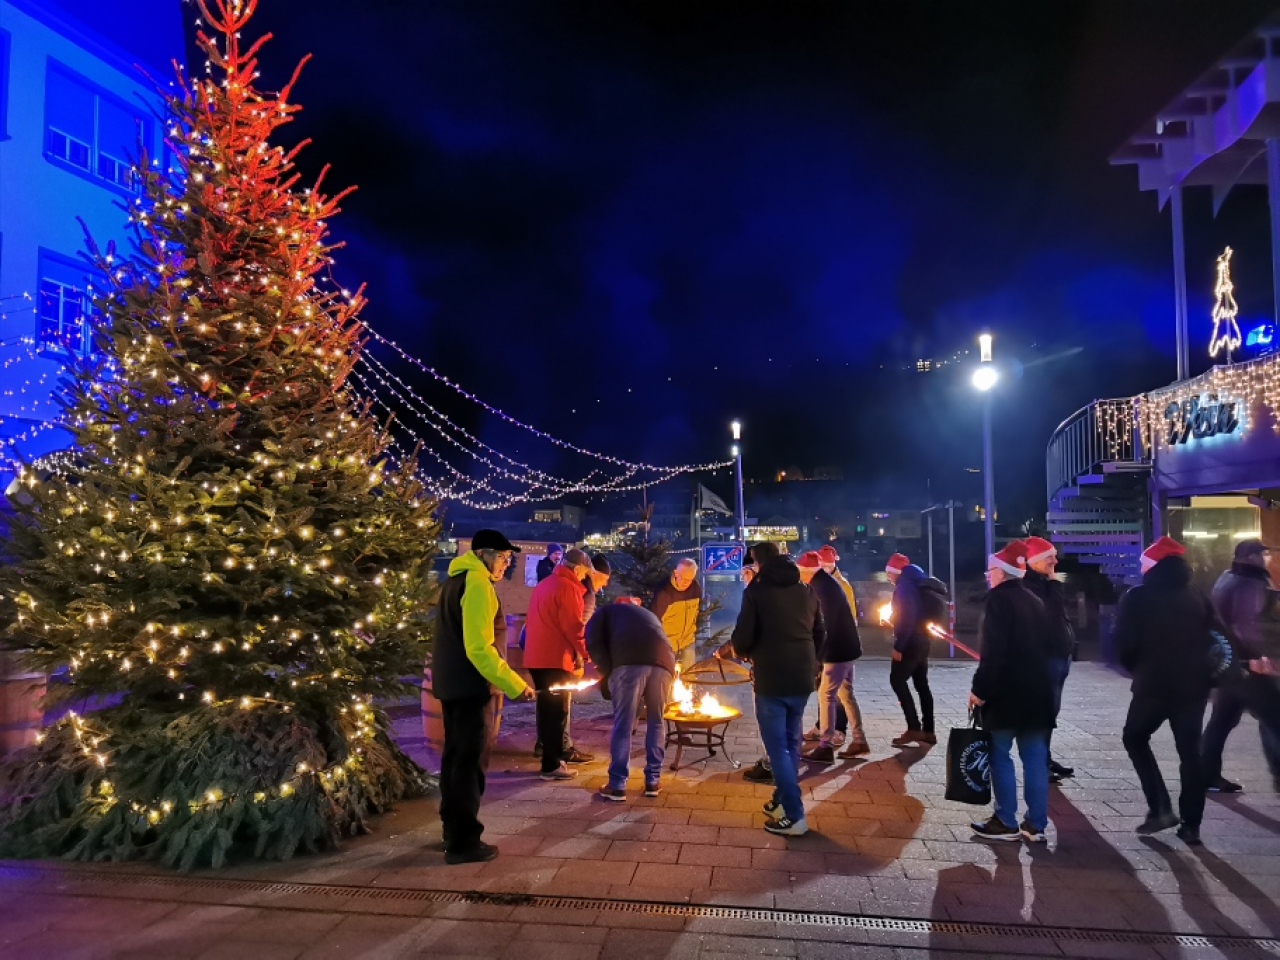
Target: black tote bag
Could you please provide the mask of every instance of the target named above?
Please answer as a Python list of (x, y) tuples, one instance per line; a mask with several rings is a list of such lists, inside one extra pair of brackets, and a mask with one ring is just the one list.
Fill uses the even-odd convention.
[(947, 747), (945, 798), (950, 801), (976, 805), (988, 805), (991, 801), (990, 768), (991, 743), (989, 732), (980, 729), (980, 716), (974, 711), (970, 711), (970, 726), (954, 728), (950, 731)]

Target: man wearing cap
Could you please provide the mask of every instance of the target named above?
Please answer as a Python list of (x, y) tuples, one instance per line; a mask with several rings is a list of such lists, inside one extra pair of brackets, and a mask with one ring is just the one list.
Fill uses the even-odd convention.
[[(1212, 591), (1213, 602), (1230, 634), (1234, 649), (1243, 659), (1256, 660), (1265, 654), (1261, 622), (1269, 603), (1270, 578), (1267, 570), (1268, 550), (1260, 540), (1248, 539), (1236, 544), (1232, 566), (1219, 577)], [(1209, 792), (1236, 793), (1243, 788), (1222, 776), (1222, 755), (1228, 735), (1236, 727), (1260, 684), (1253, 674), (1241, 672), (1228, 676), (1214, 694), (1212, 714), (1203, 734), (1203, 760)]]
[[(1190, 845), (1198, 844), (1206, 790), (1201, 754), (1201, 729), (1211, 685), (1210, 650), (1214, 643), (1212, 632), (1220, 623), (1211, 601), (1192, 584), (1192, 570), (1184, 558), (1185, 548), (1170, 537), (1162, 536), (1142, 554), (1143, 583), (1129, 591), (1120, 602), (1114, 634), (1120, 661), (1132, 676), (1132, 699), (1121, 737), (1140, 781), (1148, 807), (1148, 815), (1136, 832), (1148, 835), (1179, 825), (1178, 836)], [(1171, 799), (1150, 745), (1151, 736), (1168, 721), (1180, 762), (1181, 789), (1178, 814), (1173, 813)]]
[(849, 745), (840, 757), (851, 758), (868, 753), (869, 749), (862, 726), (860, 710), (853, 693), (855, 662), (863, 653), (856, 623), (843, 591), (835, 580), (821, 568), (820, 555), (814, 551), (806, 551), (796, 560), (801, 580), (808, 585), (818, 600), (825, 629), (825, 639), (816, 652), (822, 673), (818, 693), (820, 743), (803, 757), (810, 762), (828, 764), (835, 763), (836, 703), (841, 702), (854, 727)]
[[(994, 808), (991, 818), (970, 825), (978, 837), (994, 840), (1044, 842), (1048, 818), (1049, 769), (1047, 760), (1048, 736), (1056, 721), (1057, 699), (1050, 662), (1052, 625), (1046, 607), (1024, 584), (1027, 544), (1015, 539), (989, 558), (987, 577), (990, 588), (984, 602), (981, 632), (981, 659), (972, 679), (969, 707), (981, 709), (981, 724), (991, 735), (990, 769)], [(1016, 741), (1022, 765), (1026, 814), (1020, 824), (1017, 815), (1017, 777), (1011, 752)]]
[(548, 543), (546, 549), (546, 556), (538, 561), (536, 568), (537, 583), (540, 583), (550, 576), (555, 567), (560, 563), (563, 555), (563, 546), (558, 543)]
[[(937, 744), (934, 728), (934, 704), (928, 680), (928, 660), (931, 641), (921, 610), (920, 585), (926, 578), (925, 571), (901, 553), (894, 553), (886, 564), (886, 575), (895, 588), (892, 599), (893, 661), (890, 671), (890, 685), (898, 699), (906, 720), (907, 730), (890, 742), (897, 747), (919, 744)], [(912, 683), (920, 699), (919, 714), (907, 681)]]
[(521, 700), (531, 700), (534, 694), (506, 661), (506, 622), (493, 585), (504, 573), (518, 549), (496, 530), (478, 530), (467, 553), (451, 561), (440, 595), (438, 624), (432, 661), (432, 691), (441, 703), (444, 734), (440, 779), (440, 811), (447, 862), (451, 864), (492, 860), (498, 849), (480, 840), (484, 827), (477, 818), (502, 694)]
[(639, 605), (638, 597), (622, 597), (617, 603), (601, 606), (585, 627), (587, 648), (601, 675), (602, 693), (614, 704), (608, 780), (600, 792), (600, 797), (613, 802), (625, 802), (625, 786), (628, 779), (632, 732), (640, 706), (646, 708), (644, 791), (646, 797), (660, 796), (660, 774), (664, 756), (663, 712), (668, 701), (675, 671), (675, 657), (659, 621), (653, 613)]
[[(1057, 696), (1057, 709), (1060, 710), (1062, 693), (1070, 668), (1075, 645), (1074, 630), (1068, 617), (1063, 585), (1055, 577), (1058, 552), (1056, 547), (1046, 539), (1034, 536), (1024, 540), (1026, 551), (1026, 570), (1023, 585), (1039, 598), (1048, 612), (1052, 629), (1050, 636), (1051, 665)], [(1051, 732), (1046, 746), (1050, 778), (1055, 783), (1074, 775), (1074, 769), (1052, 760)]]
[(661, 622), (681, 669), (685, 669), (694, 664), (696, 632), (702, 597), (702, 589), (697, 579), (698, 565), (693, 559), (685, 558), (678, 562), (669, 580), (656, 590), (651, 609)]
[(537, 736), (542, 745), (541, 774), (543, 780), (567, 780), (576, 776), (576, 771), (566, 766), (565, 740), (570, 692), (550, 689), (571, 682), (582, 675), (587, 655), (584, 636), (583, 610), (585, 589), (581, 583), (592, 569), (589, 558), (582, 550), (574, 548), (565, 552), (562, 561), (547, 578), (536, 586), (531, 596), (526, 621), (526, 647), (523, 661), (532, 676), (537, 693)]

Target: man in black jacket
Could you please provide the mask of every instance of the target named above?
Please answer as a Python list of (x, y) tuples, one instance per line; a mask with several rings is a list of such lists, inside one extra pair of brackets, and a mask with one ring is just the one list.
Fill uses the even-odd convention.
[[(895, 587), (892, 599), (892, 626), (894, 639), (890, 672), (890, 685), (898, 699), (906, 720), (907, 730), (890, 742), (896, 747), (937, 743), (934, 727), (934, 702), (928, 680), (929, 655), (931, 642), (922, 608), (921, 586), (927, 578), (925, 571), (902, 554), (894, 553), (886, 565), (886, 574)], [(920, 701), (919, 714), (908, 684), (913, 684)]]
[(557, 543), (547, 543), (546, 554), (536, 565), (536, 579), (539, 584), (547, 578), (561, 561), (564, 551), (562, 545)]
[[(1270, 580), (1266, 565), (1270, 555), (1261, 540), (1248, 539), (1236, 544), (1232, 566), (1219, 577), (1212, 591), (1213, 602), (1230, 634), (1234, 649), (1243, 659), (1254, 660), (1264, 655), (1261, 621), (1268, 604)], [(1222, 756), (1227, 738), (1259, 693), (1265, 694), (1267, 682), (1246, 671), (1238, 671), (1219, 687), (1213, 698), (1214, 706), (1203, 736), (1203, 758), (1209, 792), (1235, 793), (1242, 789), (1240, 785), (1222, 777)]]
[(842, 703), (852, 728), (848, 745), (840, 757), (851, 758), (869, 753), (859, 708), (853, 693), (855, 662), (863, 653), (856, 622), (844, 591), (839, 582), (821, 568), (821, 558), (816, 551), (807, 551), (798, 558), (797, 565), (803, 583), (807, 583), (818, 600), (825, 629), (825, 642), (816, 654), (822, 670), (818, 693), (820, 743), (803, 757), (810, 762), (832, 764), (836, 760), (834, 742), (837, 723), (837, 702)]
[[(1211, 685), (1210, 664), (1211, 632), (1220, 623), (1209, 599), (1193, 585), (1191, 569), (1184, 559), (1185, 548), (1173, 539), (1163, 535), (1143, 553), (1144, 582), (1124, 595), (1119, 607), (1115, 635), (1120, 662), (1133, 675), (1132, 698), (1122, 740), (1138, 775), (1148, 806), (1148, 816), (1137, 832), (1148, 835), (1181, 824), (1177, 835), (1190, 845), (1199, 844), (1199, 831), (1205, 803), (1205, 783), (1201, 752), (1201, 729)], [(1151, 736), (1166, 720), (1170, 725), (1180, 762), (1180, 816), (1173, 813), (1170, 797), (1150, 745)]]
[(632, 730), (641, 704), (646, 708), (646, 761), (644, 771), (644, 796), (660, 796), (660, 772), (664, 757), (663, 716), (675, 673), (675, 657), (661, 623), (653, 613), (639, 605), (638, 597), (622, 597), (617, 603), (599, 607), (586, 626), (586, 646), (591, 659), (600, 672), (602, 690), (613, 703), (613, 720), (607, 785), (600, 790), (601, 797), (614, 802), (625, 801)]
[[(1050, 616), (1050, 666), (1055, 686), (1057, 707), (1060, 712), (1063, 689), (1070, 670), (1075, 644), (1074, 630), (1067, 612), (1063, 584), (1055, 578), (1058, 551), (1056, 547), (1045, 539), (1032, 536), (1024, 541), (1027, 553), (1023, 585), (1039, 598)], [(1052, 756), (1052, 733), (1050, 733), (1047, 749), (1050, 780), (1055, 783), (1074, 775), (1074, 768), (1067, 767), (1055, 761)]]
[[(989, 558), (988, 581), (991, 587), (985, 599), (981, 632), (981, 661), (973, 676), (969, 704), (971, 708), (981, 708), (981, 722), (991, 735), (990, 775), (994, 802), (994, 813), (988, 820), (971, 824), (975, 834), (985, 839), (1044, 842), (1048, 818), (1049, 769), (1047, 760), (1048, 736), (1055, 723), (1058, 710), (1051, 664), (1051, 619), (1043, 603), (1025, 585), (1026, 544), (1016, 539)], [(1017, 779), (1011, 752), (1015, 741), (1022, 764), (1026, 815), (1019, 825), (1017, 814)]]
[(768, 542), (753, 545), (751, 553), (760, 570), (743, 594), (742, 606), (731, 639), (732, 650), (753, 661), (756, 717), (775, 780), (775, 793), (763, 810), (771, 819), (764, 825), (767, 832), (798, 837), (808, 831), (798, 781), (804, 714), (817, 671), (816, 651), (824, 644), (825, 632), (818, 601), (811, 590), (801, 582), (796, 565), (780, 553), (777, 544)]

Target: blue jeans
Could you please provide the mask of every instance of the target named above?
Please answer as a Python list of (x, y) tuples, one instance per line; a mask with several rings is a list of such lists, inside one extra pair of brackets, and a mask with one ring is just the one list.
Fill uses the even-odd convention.
[(1048, 823), (1048, 729), (1018, 731), (1004, 729), (990, 731), (992, 744), (990, 767), (995, 816), (1006, 826), (1016, 828), (1019, 824), (1017, 813), (1017, 777), (1011, 751), (1016, 739), (1023, 772), (1026, 813), (1026, 820), (1032, 828), (1043, 831)]
[(761, 737), (772, 768), (775, 783), (774, 800), (780, 803), (787, 817), (793, 820), (803, 820), (804, 812), (798, 781), (798, 774), (803, 728), (803, 719), (809, 696), (765, 696), (757, 694), (755, 698), (756, 715)]
[(614, 668), (609, 674), (608, 683), (613, 709), (613, 722), (610, 743), (610, 762), (608, 770), (608, 786), (612, 789), (624, 789), (628, 778), (632, 731), (642, 702), (646, 710), (646, 761), (644, 771), (645, 783), (653, 783), (659, 780), (664, 757), (663, 714), (673, 681), (673, 676), (661, 667), (629, 665)]

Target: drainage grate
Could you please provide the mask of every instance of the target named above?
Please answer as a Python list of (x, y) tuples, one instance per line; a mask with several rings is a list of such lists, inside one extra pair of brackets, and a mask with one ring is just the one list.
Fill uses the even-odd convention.
[[(370, 901), (388, 900), (435, 903), (471, 903), (648, 915), (842, 928), (872, 932), (1047, 940), (1200, 948), (1280, 955), (1280, 940), (1220, 935), (1211, 936), (1089, 928), (914, 919), (765, 908), (755, 908), (648, 901), (472, 891), (448, 891), (311, 883), (257, 881), (246, 879), (145, 874), (72, 867), (57, 868), (0, 866), (0, 878), (63, 886), (68, 882), (105, 885), (110, 888), (100, 892), (77, 889), (76, 894), (128, 898), (128, 886), (163, 886), (280, 896), (298, 894)], [(257, 908), (273, 908), (270, 903), (254, 901)], [(306, 909), (294, 906), (280, 909)]]

